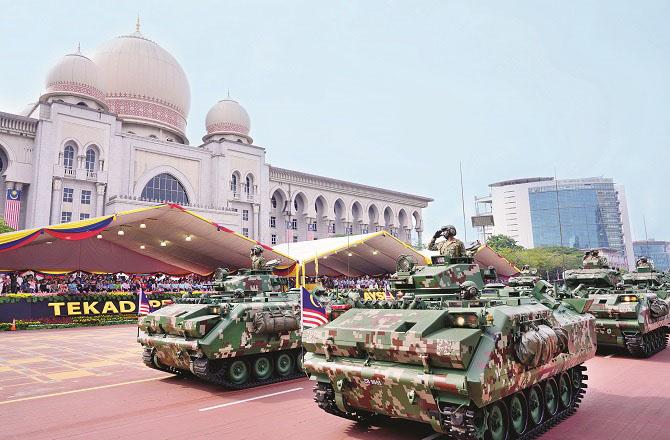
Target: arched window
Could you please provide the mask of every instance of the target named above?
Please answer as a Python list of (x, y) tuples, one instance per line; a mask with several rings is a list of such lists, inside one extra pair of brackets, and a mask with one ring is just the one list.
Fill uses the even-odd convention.
[(142, 192), (141, 196), (143, 199), (164, 201), (186, 205), (189, 203), (187, 194), (183, 186), (176, 178), (169, 174), (163, 173), (154, 177), (147, 183)]
[(249, 175), (247, 175), (245, 179), (245, 185), (244, 190), (247, 196), (248, 195), (253, 194), (253, 178)]
[(65, 169), (72, 170), (74, 166), (75, 154), (75, 148), (69, 145), (65, 147), (64, 151), (63, 160), (63, 164)]
[(238, 183), (238, 179), (237, 174), (233, 173), (231, 179), (231, 191), (232, 191), (236, 193), (237, 191)]
[(93, 148), (89, 148), (86, 152), (85, 159), (85, 168), (87, 172), (94, 172), (96, 168), (96, 153), (94, 149)]

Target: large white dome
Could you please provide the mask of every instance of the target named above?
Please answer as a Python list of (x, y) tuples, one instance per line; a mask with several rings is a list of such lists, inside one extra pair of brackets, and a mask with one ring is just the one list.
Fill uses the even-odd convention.
[(247, 112), (237, 101), (230, 99), (224, 99), (215, 104), (208, 112), (206, 116), (206, 123), (207, 137), (218, 134), (225, 135), (236, 135), (247, 139), (251, 144), (252, 140), (249, 135), (250, 129), (250, 119)]
[(63, 95), (78, 96), (94, 100), (106, 108), (104, 100), (104, 90), (97, 66), (92, 60), (79, 53), (65, 55), (49, 72), (45, 81), (46, 90), (42, 97), (44, 99), (53, 96)]
[(156, 43), (146, 38), (138, 31), (131, 35), (117, 37), (99, 47), (92, 59), (98, 67), (106, 94), (106, 101), (111, 111), (116, 112), (123, 121), (142, 123), (172, 130), (184, 137), (187, 118), (190, 106), (190, 87), (185, 73), (176, 59)]

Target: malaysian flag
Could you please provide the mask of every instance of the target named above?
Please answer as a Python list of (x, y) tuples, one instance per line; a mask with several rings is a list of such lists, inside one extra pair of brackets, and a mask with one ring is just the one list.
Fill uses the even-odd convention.
[(302, 294), (301, 295), (301, 303), (302, 313), (301, 324), (303, 329), (307, 329), (317, 327), (326, 324), (328, 321), (325, 308), (319, 302), (305, 287), (301, 287)]
[(16, 230), (19, 229), (19, 222), (21, 206), (21, 191), (14, 189), (8, 189), (7, 194), (5, 206), (4, 218), (7, 225)]
[(147, 315), (152, 312), (151, 311), (151, 307), (148, 299), (146, 295), (143, 290), (144, 289), (140, 289), (138, 295), (138, 315)]

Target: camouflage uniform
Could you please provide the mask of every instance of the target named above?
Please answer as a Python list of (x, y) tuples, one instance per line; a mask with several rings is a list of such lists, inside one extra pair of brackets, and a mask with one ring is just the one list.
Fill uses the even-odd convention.
[(436, 250), (440, 252), (440, 255), (445, 256), (452, 258), (461, 257), (465, 256), (465, 248), (463, 242), (459, 240), (454, 237), (450, 237), (449, 239), (443, 241), (436, 244), (431, 248), (429, 247), (430, 250)]
[(266, 261), (264, 257), (262, 256), (263, 248), (257, 245), (252, 248), (250, 254), (251, 262), (251, 266), (252, 270), (257, 270), (262, 269), (265, 265)]
[(653, 267), (651, 263), (646, 259), (648, 258), (640, 258), (636, 263), (636, 267), (639, 268), (643, 268), (650, 269)]
[[(465, 257), (465, 248), (463, 242), (459, 240), (455, 237), (456, 233), (456, 228), (450, 225), (449, 226), (445, 226), (436, 232), (428, 246), (428, 249), (432, 251), (439, 251), (440, 255), (452, 258)], [(436, 239), (441, 236), (445, 236), (446, 240), (436, 243)]]
[(594, 250), (586, 253), (583, 259), (583, 268), (606, 268), (608, 265), (608, 261), (606, 257), (600, 256), (598, 251)]

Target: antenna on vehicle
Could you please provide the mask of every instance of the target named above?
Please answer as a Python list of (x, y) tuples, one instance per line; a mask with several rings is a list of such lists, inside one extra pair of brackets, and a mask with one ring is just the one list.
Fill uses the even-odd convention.
[(466, 216), (465, 212), (464, 195), (463, 179), (462, 166), (462, 162), (459, 161), (460, 180), (461, 196), (462, 208), (463, 222), (464, 240), (466, 244), (467, 242), (467, 231)]
[(643, 217), (643, 223), (645, 235), (645, 255), (648, 259), (649, 257), (649, 241), (647, 231), (646, 222), (646, 218), (644, 214)]

